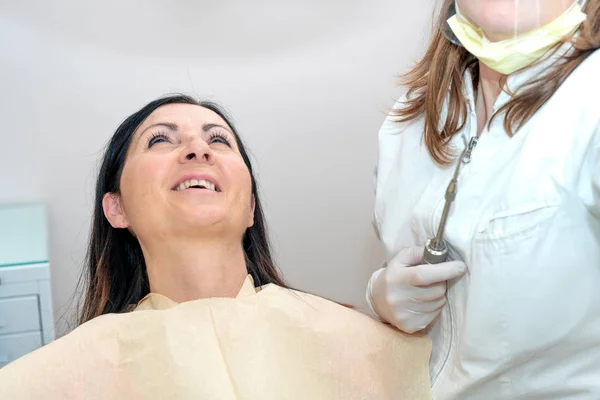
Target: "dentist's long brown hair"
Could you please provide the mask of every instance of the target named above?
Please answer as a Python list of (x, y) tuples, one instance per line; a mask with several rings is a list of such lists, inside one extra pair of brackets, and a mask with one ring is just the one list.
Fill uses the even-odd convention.
[[(462, 90), (465, 84), (473, 84), (473, 82), (464, 82), (464, 74), (467, 69), (471, 70), (475, 83), (478, 78), (477, 59), (464, 48), (451, 43), (444, 35), (448, 10), (453, 4), (455, 0), (444, 0), (431, 40), (424, 56), (412, 70), (402, 76), (401, 85), (408, 88), (407, 97), (403, 107), (393, 110), (392, 115), (398, 117), (397, 122), (406, 122), (425, 117), (424, 141), (433, 159), (440, 164), (448, 164), (454, 155), (447, 144), (453, 136), (462, 130), (467, 119), (467, 106)], [(574, 48), (570, 54), (561, 58), (543, 74), (526, 83), (524, 88), (494, 114), (490, 121), (498, 115), (505, 114), (504, 126), (508, 135), (518, 134), (518, 129), (530, 119), (552, 96), (570, 74), (593, 52), (600, 48), (600, 0), (588, 0), (584, 8), (587, 18), (578, 31), (575, 39), (564, 38), (573, 42)], [(447, 119), (442, 120), (442, 112), (445, 100), (449, 96)]]

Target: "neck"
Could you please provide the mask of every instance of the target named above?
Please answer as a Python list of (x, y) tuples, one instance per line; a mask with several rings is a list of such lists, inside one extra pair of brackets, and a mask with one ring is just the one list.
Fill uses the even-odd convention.
[(171, 241), (166, 241), (146, 246), (142, 245), (151, 292), (161, 294), (178, 303), (204, 298), (217, 297), (236, 297), (247, 275), (245, 259), (241, 243), (224, 244), (216, 241), (209, 242), (196, 240), (183, 241), (178, 239)]
[(476, 111), (478, 122), (478, 133), (481, 133), (490, 117), (491, 117), (494, 111), (494, 105), (498, 96), (502, 90), (501, 81), (504, 75), (491, 69), (481, 62), (479, 64), (479, 75), (478, 88), (476, 98)]

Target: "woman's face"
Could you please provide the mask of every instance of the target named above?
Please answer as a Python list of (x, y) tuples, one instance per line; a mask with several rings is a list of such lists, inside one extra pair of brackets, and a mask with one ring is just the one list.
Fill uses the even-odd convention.
[(487, 38), (492, 41), (498, 41), (511, 38), (519, 34), (533, 30), (549, 23), (566, 11), (574, 2), (574, 0), (457, 0), (457, 5), (461, 13), (477, 26), (483, 30)]
[(250, 174), (239, 151), (234, 134), (224, 120), (214, 112), (200, 106), (185, 104), (173, 104), (159, 107), (135, 130), (126, 159), (120, 182), (121, 195), (106, 194), (103, 203), (105, 214), (113, 227), (130, 228), (142, 243), (147, 238), (154, 241), (181, 235), (185, 237), (222, 235), (241, 238), (246, 229), (253, 224), (253, 200)]

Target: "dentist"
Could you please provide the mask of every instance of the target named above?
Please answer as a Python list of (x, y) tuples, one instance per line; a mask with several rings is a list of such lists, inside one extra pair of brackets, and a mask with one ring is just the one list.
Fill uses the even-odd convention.
[[(600, 100), (600, 0), (445, 0), (425, 55), (402, 80), (408, 92), (396, 104), (380, 130), (374, 220), (378, 234), (388, 253), (385, 267), (373, 273), (366, 294), (372, 309), (383, 319), (409, 333), (425, 330), (433, 340), (430, 370), (434, 400), (503, 399), (600, 399)], [(458, 163), (463, 163), (458, 176), (457, 193), (448, 216), (444, 237), (448, 246), (448, 261), (434, 265), (423, 265), (423, 245), (435, 235), (443, 211), (445, 191)], [(472, 149), (470, 160), (459, 157), (470, 142)]]

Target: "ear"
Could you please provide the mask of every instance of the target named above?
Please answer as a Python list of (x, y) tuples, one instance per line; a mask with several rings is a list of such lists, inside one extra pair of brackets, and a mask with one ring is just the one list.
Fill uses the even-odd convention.
[(251, 202), (251, 207), (250, 211), (249, 216), (247, 227), (248, 228), (254, 225), (254, 221), (255, 203), (255, 198), (253, 194)]
[(119, 195), (115, 193), (106, 193), (102, 199), (102, 203), (104, 214), (106, 218), (109, 222), (113, 228), (128, 228), (130, 225), (125, 214), (121, 203), (121, 199)]

